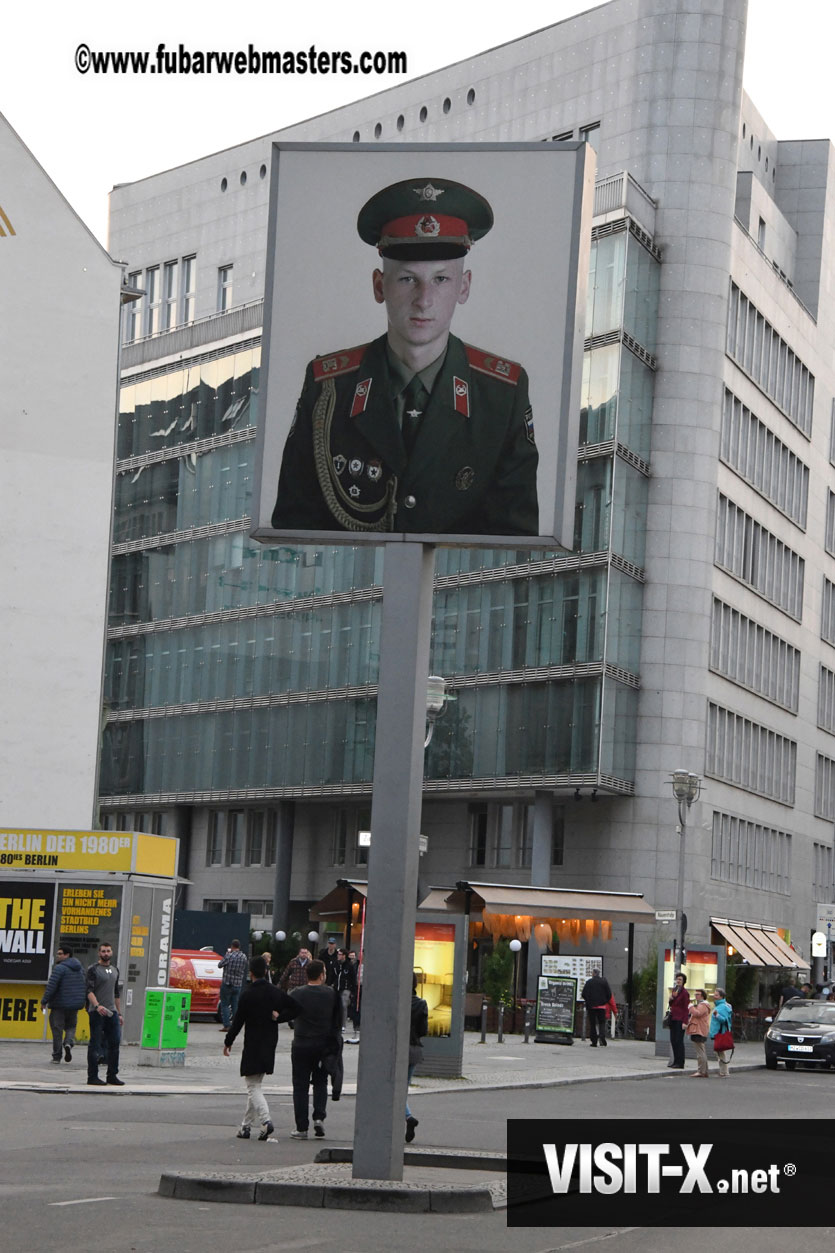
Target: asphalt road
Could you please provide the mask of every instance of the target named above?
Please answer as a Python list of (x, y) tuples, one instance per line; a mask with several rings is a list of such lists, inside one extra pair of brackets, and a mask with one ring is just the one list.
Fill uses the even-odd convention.
[[(446, 1217), (195, 1203), (159, 1198), (156, 1191), (162, 1169), (244, 1169), (256, 1164), (265, 1168), (311, 1161), (318, 1145), (289, 1140), (290, 1098), (271, 1098), (277, 1142), (240, 1142), (233, 1137), (243, 1105), (243, 1096), (189, 1094), (156, 1096), (80, 1090), (71, 1094), (4, 1091), (0, 1097), (2, 1144), (0, 1148), (1, 1247), (19, 1253), (40, 1253), (55, 1246), (149, 1253), (247, 1253), (258, 1250), (312, 1250), (321, 1253), (389, 1253), (400, 1248), (504, 1253), (517, 1247), (533, 1253), (605, 1244), (618, 1253), (669, 1253), (672, 1241), (666, 1228), (536, 1228), (509, 1232), (504, 1213)], [(548, 1089), (415, 1095), (413, 1110), (420, 1119), (419, 1144), (444, 1146), (477, 1145), (483, 1149), (503, 1150), (506, 1117), (668, 1118), (674, 1100), (676, 1119), (746, 1117), (799, 1119), (829, 1117), (835, 1101), (835, 1074), (743, 1072), (727, 1081), (693, 1082), (686, 1075), (637, 1081), (587, 1083)], [(723, 1253), (783, 1253), (787, 1233), (782, 1229), (725, 1229), (721, 1242)], [(327, 1142), (350, 1142), (355, 1101), (347, 1099), (330, 1108)], [(676, 1253), (703, 1253), (711, 1215), (706, 1208), (704, 1228), (676, 1231)], [(835, 1228), (817, 1227), (814, 1236), (816, 1247), (832, 1247)]]

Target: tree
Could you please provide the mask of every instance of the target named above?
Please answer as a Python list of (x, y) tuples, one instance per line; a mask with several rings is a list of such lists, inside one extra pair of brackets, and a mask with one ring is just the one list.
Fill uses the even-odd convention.
[(514, 966), (514, 958), (506, 939), (501, 938), (494, 945), (493, 950), (483, 963), (482, 978), (484, 992), (498, 1009), (499, 1005), (510, 1006), (513, 1002), (511, 990)]

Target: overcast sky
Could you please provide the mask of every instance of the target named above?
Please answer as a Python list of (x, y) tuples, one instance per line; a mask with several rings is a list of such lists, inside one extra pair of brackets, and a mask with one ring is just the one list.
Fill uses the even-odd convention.
[[(329, 0), (291, 6), (268, 0), (237, 4), (215, 0), (149, 0), (117, 7), (112, 0), (43, 7), (31, 1), (11, 6), (4, 19), (0, 41), (0, 109), (83, 219), (104, 243), (107, 229), (107, 194), (115, 183), (128, 182), (271, 131), (403, 81), (355, 75), (341, 77), (97, 75), (75, 69), (76, 47), (84, 42), (93, 50), (154, 50), (161, 41), (171, 48), (239, 50), (251, 44), (266, 49), (344, 49), (356, 54), (366, 49), (405, 50), (411, 79), (596, 6), (593, 0), (518, 0), (507, 6), (454, 5), (357, 6)], [(750, 0), (745, 86), (765, 120), (779, 138), (835, 137), (835, 96), (832, 73), (835, 0)]]

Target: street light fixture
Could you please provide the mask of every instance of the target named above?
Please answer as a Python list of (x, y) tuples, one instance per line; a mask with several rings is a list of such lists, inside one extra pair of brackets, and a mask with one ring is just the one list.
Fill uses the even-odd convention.
[(686, 820), (687, 812), (694, 801), (699, 798), (702, 782), (700, 777), (684, 769), (677, 769), (672, 774), (671, 783), (673, 794), (678, 804), (678, 817), (677, 832), (679, 839), (678, 896), (677, 900), (678, 936), (675, 944), (675, 956), (674, 972), (677, 976), (681, 972), (685, 951), (685, 938), (687, 921), (684, 910), (685, 862)]

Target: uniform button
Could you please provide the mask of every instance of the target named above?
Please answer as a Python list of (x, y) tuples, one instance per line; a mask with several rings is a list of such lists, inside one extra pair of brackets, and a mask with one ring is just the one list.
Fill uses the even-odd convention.
[(408, 509), (413, 509), (416, 505), (416, 498), (412, 495), (408, 495), (404, 498), (403, 503), (404, 507)]

